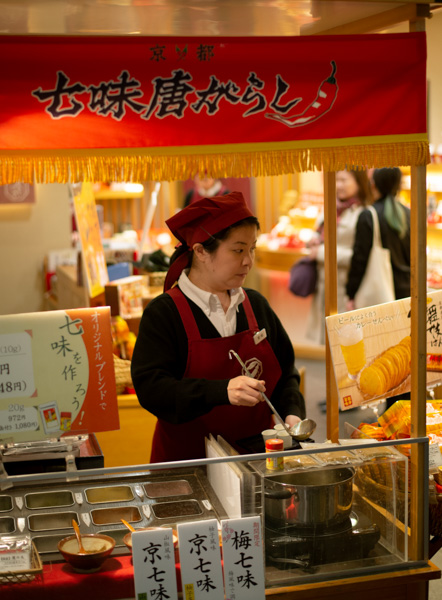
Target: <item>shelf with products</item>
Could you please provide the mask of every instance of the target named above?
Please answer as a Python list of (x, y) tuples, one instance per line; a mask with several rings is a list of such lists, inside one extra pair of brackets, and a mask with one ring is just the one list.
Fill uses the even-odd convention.
[(108, 183), (94, 183), (93, 192), (96, 204), (102, 214), (104, 238), (111, 238), (114, 234), (130, 230), (136, 231), (140, 236), (146, 221), (146, 216), (149, 216), (150, 224), (155, 228), (159, 228), (176, 210), (180, 204), (181, 192), (179, 182), (162, 182), (160, 186), (154, 182), (122, 183), (112, 182)]
[(256, 252), (256, 264), (258, 268), (282, 271), (287, 271), (298, 260), (309, 255), (308, 244), (316, 235), (315, 231), (319, 217), (323, 210), (323, 194), (319, 191), (308, 191), (299, 193), (294, 190), (287, 190), (280, 205), (280, 214), (268, 233), (262, 233), (259, 237)]

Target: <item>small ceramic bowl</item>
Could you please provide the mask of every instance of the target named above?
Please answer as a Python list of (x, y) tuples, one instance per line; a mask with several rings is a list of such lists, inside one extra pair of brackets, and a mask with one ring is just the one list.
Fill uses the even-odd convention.
[[(175, 560), (177, 561), (179, 560), (178, 555), (178, 539), (177, 532), (174, 528), (172, 531), (173, 535), (173, 540), (175, 555)], [(132, 552), (132, 532), (129, 531), (123, 538), (123, 541), (127, 548)], [(135, 531), (144, 531), (149, 530), (164, 529), (161, 527), (149, 527), (145, 528), (140, 528)]]
[(75, 571), (81, 573), (90, 573), (98, 571), (107, 557), (111, 554), (115, 546), (115, 539), (109, 536), (102, 534), (81, 534), (81, 540), (86, 552), (85, 554), (80, 554), (78, 542), (75, 535), (69, 536), (63, 539), (58, 542), (58, 550)]

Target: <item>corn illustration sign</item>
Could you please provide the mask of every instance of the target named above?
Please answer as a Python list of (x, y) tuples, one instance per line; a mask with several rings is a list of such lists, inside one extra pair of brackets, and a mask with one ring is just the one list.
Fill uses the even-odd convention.
[[(410, 298), (405, 298), (394, 302), (378, 305), (327, 317), (326, 323), (341, 409), (345, 410), (409, 392), (411, 376)], [(427, 294), (427, 387), (434, 387), (442, 382), (442, 290)]]

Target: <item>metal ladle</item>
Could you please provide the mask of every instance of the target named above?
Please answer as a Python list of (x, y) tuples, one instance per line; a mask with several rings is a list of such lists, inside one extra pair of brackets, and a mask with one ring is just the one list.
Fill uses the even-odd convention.
[(297, 440), (300, 441), (308, 439), (313, 433), (316, 429), (317, 425), (315, 421), (311, 419), (305, 419), (301, 421), (292, 426), (290, 432), (292, 437)]
[[(279, 423), (281, 423), (288, 434), (292, 436), (291, 430), (285, 423), (265, 393), (261, 392), (261, 394), (264, 399), (277, 419)], [(231, 360), (233, 355), (236, 358), (242, 367), (243, 371), (248, 377), (253, 378), (253, 377), (248, 369), (237, 353), (233, 350), (229, 350), (229, 357)]]

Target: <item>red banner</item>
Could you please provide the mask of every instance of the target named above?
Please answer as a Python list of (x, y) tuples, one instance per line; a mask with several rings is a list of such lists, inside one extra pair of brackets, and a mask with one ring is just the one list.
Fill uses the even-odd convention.
[(429, 158), (426, 131), (426, 39), (423, 33), (276, 38), (66, 37), (0, 37), (3, 60), (0, 76), (0, 109), (2, 116), (0, 135), (1, 184), (13, 175), (29, 176), (29, 160), (38, 174), (50, 164), (58, 175), (69, 167), (73, 179), (90, 176), (98, 169), (114, 169), (117, 179), (122, 168), (134, 179), (137, 170), (155, 170), (148, 179), (184, 178), (209, 165), (223, 176), (228, 164), (237, 163), (237, 171), (287, 172), (312, 168), (340, 168), (341, 164), (377, 166), (427, 163)]

